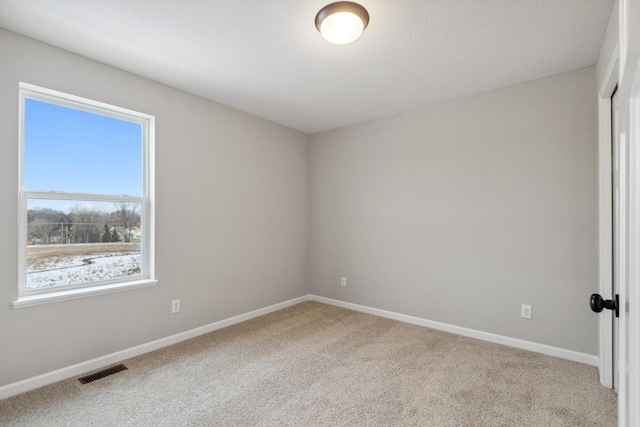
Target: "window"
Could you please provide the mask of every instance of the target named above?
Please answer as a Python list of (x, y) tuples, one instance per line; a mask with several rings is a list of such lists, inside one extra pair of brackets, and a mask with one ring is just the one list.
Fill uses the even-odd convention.
[(19, 298), (13, 306), (31, 305), (154, 284), (153, 251), (153, 172), (154, 120), (152, 116), (20, 82), (20, 199)]

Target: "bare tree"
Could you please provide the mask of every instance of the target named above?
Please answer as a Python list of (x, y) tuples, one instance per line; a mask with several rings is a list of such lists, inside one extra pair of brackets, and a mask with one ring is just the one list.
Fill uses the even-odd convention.
[(69, 215), (73, 224), (73, 229), (72, 233), (74, 241), (80, 243), (92, 243), (100, 241), (100, 233), (98, 224), (102, 223), (104, 215), (99, 211), (87, 209), (81, 206), (76, 205), (72, 209)]
[(35, 209), (30, 209), (27, 213), (28, 229), (28, 239), (33, 240), (37, 240), (42, 244), (48, 244), (52, 243), (52, 235), (56, 238), (60, 237), (58, 241), (62, 242), (64, 235), (64, 226), (68, 221), (68, 217), (62, 212), (47, 208), (37, 208)]
[(47, 218), (38, 217), (31, 221), (28, 225), (28, 238), (35, 240), (40, 240), (40, 243), (45, 244), (49, 244), (52, 231), (60, 224), (55, 224), (51, 223)]
[(139, 226), (140, 218), (139, 211), (140, 207), (139, 203), (120, 202), (115, 204), (117, 211), (120, 223), (124, 229), (123, 234), (125, 242), (130, 242), (132, 235), (132, 227)]

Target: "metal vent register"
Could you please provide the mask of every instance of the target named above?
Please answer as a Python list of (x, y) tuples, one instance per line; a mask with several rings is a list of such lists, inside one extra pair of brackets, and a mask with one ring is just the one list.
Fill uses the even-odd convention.
[(124, 364), (120, 364), (85, 376), (78, 378), (79, 382), (83, 384), (86, 384), (97, 380), (117, 373), (128, 369)]

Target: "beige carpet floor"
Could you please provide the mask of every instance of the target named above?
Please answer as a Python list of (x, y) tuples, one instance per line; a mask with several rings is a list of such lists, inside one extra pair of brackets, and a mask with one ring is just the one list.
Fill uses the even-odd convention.
[(616, 426), (616, 397), (613, 391), (600, 386), (596, 369), (586, 365), (442, 332), (314, 302), (301, 304), (122, 362), (130, 369), (85, 385), (73, 378), (0, 401), (0, 426), (473, 426)]

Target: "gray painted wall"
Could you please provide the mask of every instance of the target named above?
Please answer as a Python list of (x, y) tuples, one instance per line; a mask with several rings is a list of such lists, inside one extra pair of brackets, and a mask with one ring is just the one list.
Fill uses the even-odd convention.
[[(587, 297), (596, 287), (596, 117), (594, 68), (580, 70), (338, 130), (308, 136), (258, 118), (0, 29), (0, 199), (4, 201), (0, 216), (0, 354), (0, 386), (95, 358), (309, 293), (592, 354), (596, 354), (596, 319), (587, 308)], [(17, 112), (19, 80), (156, 115), (157, 287), (20, 309), (9, 307), (17, 295)], [(533, 320), (519, 318), (520, 303), (533, 304)], [(170, 300), (181, 298), (182, 313), (170, 315)], [(339, 287), (340, 276), (348, 276), (348, 287)]]
[[(595, 69), (591, 67), (442, 104), (431, 107), (311, 136), (310, 150), (311, 225), (310, 278), (312, 294), (596, 355), (597, 317), (589, 311), (588, 296), (597, 289), (597, 163)], [(520, 319), (521, 303), (533, 305), (533, 320)], [(340, 276), (347, 276), (347, 288), (340, 287)]]
[[(0, 213), (0, 386), (55, 370), (246, 312), (307, 294), (308, 200), (308, 139), (307, 135), (9, 32), (0, 29), (0, 198), (3, 202)], [(156, 119), (156, 162), (157, 286), (136, 290), (20, 309), (12, 309), (9, 303), (17, 298), (18, 89), (19, 80), (155, 115)], [(170, 310), (171, 299), (181, 299), (182, 313), (171, 315)]]
[(600, 48), (596, 65), (596, 78), (599, 89), (606, 76), (607, 69), (609, 66), (609, 60), (612, 56), (614, 50), (618, 49), (619, 25), (619, 0), (614, 0), (605, 32)]

